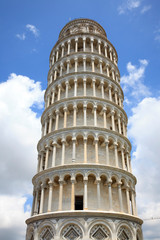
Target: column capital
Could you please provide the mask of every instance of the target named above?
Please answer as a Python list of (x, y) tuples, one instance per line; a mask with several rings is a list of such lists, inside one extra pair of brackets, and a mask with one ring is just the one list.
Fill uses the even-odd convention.
[(75, 40), (76, 43), (78, 41), (78, 37), (76, 37)]
[(108, 110), (107, 109), (106, 107), (103, 107), (103, 111), (104, 113)]
[(113, 110), (115, 109), (111, 110), (111, 115), (115, 115), (115, 110)]
[(59, 179), (59, 184), (62, 185), (64, 184), (64, 180), (63, 179)]
[(63, 42), (61, 45), (62, 48), (65, 46)]
[(91, 57), (91, 60), (94, 61), (95, 61), (95, 57)]
[(67, 42), (67, 43), (71, 43), (71, 42), (70, 38)]
[(52, 146), (56, 146), (57, 144), (58, 143), (54, 140), (52, 143)]
[(111, 89), (112, 87), (112, 85), (110, 83), (108, 86), (108, 89)]
[(118, 143), (116, 142), (113, 143), (113, 144), (116, 149), (118, 147)]
[(83, 38), (83, 41), (87, 40), (86, 39), (85, 35)]
[(64, 106), (63, 110), (64, 110), (65, 113), (68, 109), (67, 106)]
[(101, 44), (101, 40), (99, 39), (98, 38), (98, 43)]
[(93, 42), (94, 40), (93, 36), (92, 38), (91, 36), (90, 41)]

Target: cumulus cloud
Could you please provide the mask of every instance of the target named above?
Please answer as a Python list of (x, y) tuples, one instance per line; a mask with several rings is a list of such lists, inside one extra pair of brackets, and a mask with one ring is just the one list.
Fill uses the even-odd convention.
[[(1, 220), (0, 232), (0, 236), (7, 240), (11, 238), (11, 234), (7, 239), (8, 234), (14, 232), (15, 240), (22, 239), (20, 236), (25, 234), (24, 229), (24, 220), (28, 215), (28, 210), (25, 214), (23, 208), (26, 200), (25, 195), (28, 194), (32, 194), (32, 187), (31, 180), (36, 171), (37, 159), (36, 145), (40, 137), (41, 126), (40, 125), (40, 119), (32, 109), (42, 109), (43, 105), (43, 97), (44, 91), (42, 91), (40, 83), (33, 80), (25, 76), (13, 74), (11, 74), (8, 79), (8, 80), (0, 84), (0, 130), (1, 134), (0, 143), (1, 149), (0, 153), (1, 169), (0, 194), (0, 219), (3, 215), (3, 220)], [(18, 229), (15, 231), (15, 226)]]
[(141, 3), (141, 1), (139, 0), (124, 0), (120, 6), (118, 8), (118, 13), (120, 14), (124, 14), (129, 11), (131, 11), (139, 7), (140, 7)]
[(160, 116), (160, 98), (153, 98), (149, 97), (143, 99), (136, 107), (132, 109), (132, 115), (129, 119), (129, 125), (128, 134), (130, 138), (134, 144), (134, 151), (132, 155), (132, 163), (133, 171), (136, 176), (138, 180), (137, 189), (137, 201), (139, 212), (139, 216), (145, 220), (143, 228), (144, 228), (144, 239), (148, 240), (151, 239), (160, 239), (159, 230), (159, 222), (155, 220), (147, 220), (153, 217), (155, 218), (160, 217), (160, 194), (159, 187), (160, 177), (159, 173), (160, 169), (160, 163), (159, 159), (160, 153), (160, 126), (159, 122)]
[(24, 239), (25, 231), (26, 227), (25, 225), (25, 221), (29, 216), (30, 218), (30, 207), (25, 213), (24, 210), (24, 204), (26, 200), (26, 197), (2, 195), (0, 197), (0, 223), (1, 221), (0, 228), (0, 233), (1, 239), (6, 240), (13, 238), (11, 239), (16, 240), (20, 240)]
[(21, 33), (23, 34), (16, 34), (16, 37), (21, 40), (25, 40), (26, 38), (26, 37), (25, 33)]
[(31, 32), (32, 32), (35, 37), (38, 37), (39, 35), (39, 31), (34, 25), (28, 24), (27, 23), (26, 28)]
[(121, 83), (123, 87), (123, 89), (126, 94), (128, 93), (128, 99), (131, 98), (141, 99), (142, 97), (146, 96), (150, 96), (150, 91), (148, 88), (143, 82), (145, 74), (145, 71), (148, 64), (148, 61), (145, 59), (141, 60), (139, 60), (139, 66), (134, 65), (130, 62), (127, 63), (127, 70), (128, 74), (121, 77)]

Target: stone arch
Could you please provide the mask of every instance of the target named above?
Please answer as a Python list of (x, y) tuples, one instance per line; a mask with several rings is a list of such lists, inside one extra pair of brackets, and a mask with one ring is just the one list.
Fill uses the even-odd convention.
[(60, 238), (66, 240), (78, 240), (83, 239), (84, 231), (83, 225), (77, 220), (75, 219), (69, 219), (71, 220), (67, 220), (61, 224), (58, 230), (59, 233), (60, 231)]
[(132, 240), (133, 238), (133, 232), (131, 227), (129, 223), (125, 222), (121, 222), (117, 227), (117, 232), (116, 230), (117, 234), (117, 240)]
[(34, 240), (34, 228), (33, 224), (29, 225), (28, 224), (26, 235), (26, 240)]
[(93, 225), (93, 223), (91, 229), (90, 227), (89, 235), (90, 239), (97, 240), (97, 239), (100, 240), (107, 240), (111, 239), (111, 231), (109, 227), (105, 224), (102, 222), (103, 223), (99, 222), (100, 223), (95, 222), (97, 223)]
[(40, 240), (50, 240), (54, 239), (55, 232), (55, 228), (53, 227), (53, 223), (51, 221), (47, 220), (43, 221), (45, 222), (42, 222), (38, 228), (38, 235)]

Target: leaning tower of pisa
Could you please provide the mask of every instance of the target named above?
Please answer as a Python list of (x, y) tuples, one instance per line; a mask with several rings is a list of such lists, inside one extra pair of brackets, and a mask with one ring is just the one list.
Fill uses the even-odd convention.
[(132, 172), (130, 155), (131, 145), (127, 137), (127, 116), (123, 108), (123, 93), (120, 83), (120, 75), (117, 64), (118, 60), (117, 52), (108, 39), (104, 30), (97, 22), (87, 19), (77, 19), (67, 23), (61, 31), (57, 42), (51, 52), (49, 60), (50, 66), (48, 76), (48, 85), (44, 96), (45, 102), (45, 109), (41, 117), (42, 131), (42, 136), (37, 146), (38, 152), (38, 163), (37, 172), (32, 180), (34, 188), (33, 195), (33, 201), (31, 217), (26, 220), (27, 226), (26, 240), (57, 240), (61, 239), (66, 240), (78, 240), (82, 239), (87, 240), (91, 239), (96, 240), (143, 240), (141, 227), (142, 221), (137, 215), (135, 196), (135, 191), (136, 179)]

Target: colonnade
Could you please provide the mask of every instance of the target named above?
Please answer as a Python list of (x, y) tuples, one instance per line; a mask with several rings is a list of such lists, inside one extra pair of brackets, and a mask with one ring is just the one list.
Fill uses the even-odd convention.
[(105, 56), (105, 58), (107, 58), (116, 65), (117, 65), (117, 55), (111, 44), (105, 40), (99, 39), (97, 37), (93, 36), (86, 36), (80, 37), (82, 36), (77, 36), (75, 37), (71, 37), (68, 39), (67, 39), (59, 44), (56, 45), (53, 49), (50, 56), (50, 67), (54, 64), (60, 59), (64, 57), (73, 53), (84, 52), (89, 52), (93, 54), (97, 54)]
[(114, 108), (111, 108), (106, 105), (106, 106), (95, 103), (83, 101), (82, 102), (78, 101), (79, 102), (70, 102), (67, 106), (67, 102), (64, 103), (56, 107), (57, 108), (53, 107), (50, 111), (45, 113), (42, 118), (42, 136), (49, 134), (54, 131), (65, 128), (77, 127), (79, 126), (98, 127), (103, 128), (115, 131), (122, 135), (126, 137), (127, 135), (127, 126), (126, 121), (127, 123), (126, 117), (123, 112), (115, 110)]
[(111, 101), (123, 108), (123, 98), (120, 90), (115, 86), (114, 87), (112, 83), (108, 83), (104, 78), (104, 80), (100, 80), (94, 77), (92, 79), (84, 77), (82, 78), (84, 79), (75, 77), (70, 79), (66, 81), (55, 84), (52, 88), (47, 91), (45, 97), (45, 104), (46, 102), (45, 108), (49, 107), (52, 104), (65, 98), (67, 98), (81, 96), (85, 97), (89, 95), (93, 97), (97, 97)]
[(97, 56), (92, 57), (89, 55), (81, 55), (77, 56), (78, 55), (74, 56), (76, 57), (72, 56), (69, 58), (63, 59), (63, 61), (57, 62), (52, 68), (49, 72), (48, 79), (49, 84), (50, 84), (58, 78), (70, 73), (87, 72), (98, 73), (112, 79), (114, 81), (118, 83), (119, 84), (120, 83), (120, 79), (119, 72), (117, 67), (113, 66), (104, 59), (102, 58), (103, 59), (96, 57)]
[[(84, 176), (79, 174), (76, 176), (67, 175), (63, 178), (56, 177), (53, 180), (47, 179), (34, 189), (33, 197), (34, 195), (34, 202), (32, 210), (32, 215), (37, 214), (42, 214), (44, 211), (44, 207), (46, 212), (57, 211), (65, 211), (63, 210), (71, 211), (75, 210), (75, 197), (77, 193), (76, 188), (83, 183), (82, 189), (84, 201), (83, 207), (84, 208), (80, 210), (89, 210), (108, 211), (112, 211), (123, 212), (134, 215), (138, 215), (137, 214), (135, 199), (135, 192), (131, 185), (123, 180), (118, 181), (114, 176), (109, 179), (102, 175), (97, 178), (92, 174), (87, 175), (89, 176), (82, 177)], [(92, 189), (96, 188), (96, 195), (94, 194), (95, 201), (97, 205), (92, 209), (91, 205), (92, 200), (89, 196), (90, 191), (88, 188)], [(70, 191), (70, 201), (66, 208), (63, 204), (65, 205), (64, 194), (69, 194)], [(53, 188), (56, 188), (58, 192), (58, 199), (56, 198), (57, 203), (54, 207), (55, 195), (53, 193)], [(118, 199), (118, 205), (114, 205), (113, 199), (115, 196), (115, 194)], [(106, 192), (105, 199), (103, 197), (103, 204), (102, 201), (102, 195), (101, 191)], [(47, 197), (46, 205), (44, 203), (44, 199), (45, 201)], [(88, 205), (88, 199), (90, 203)], [(46, 190), (48, 192), (46, 195)]]
[(67, 135), (69, 136), (63, 137), (57, 136), (57, 139), (51, 140), (48, 144), (44, 145), (41, 144), (38, 148), (39, 148), (38, 163), (38, 167), (37, 172), (42, 171), (49, 168), (66, 164), (71, 164), (78, 163), (85, 164), (89, 163), (96, 164), (103, 164), (103, 165), (116, 167), (127, 171), (132, 172), (129, 151), (127, 147), (121, 143), (111, 138), (105, 138), (101, 136), (95, 136), (89, 135), (84, 137), (80, 135), (76, 136)]

